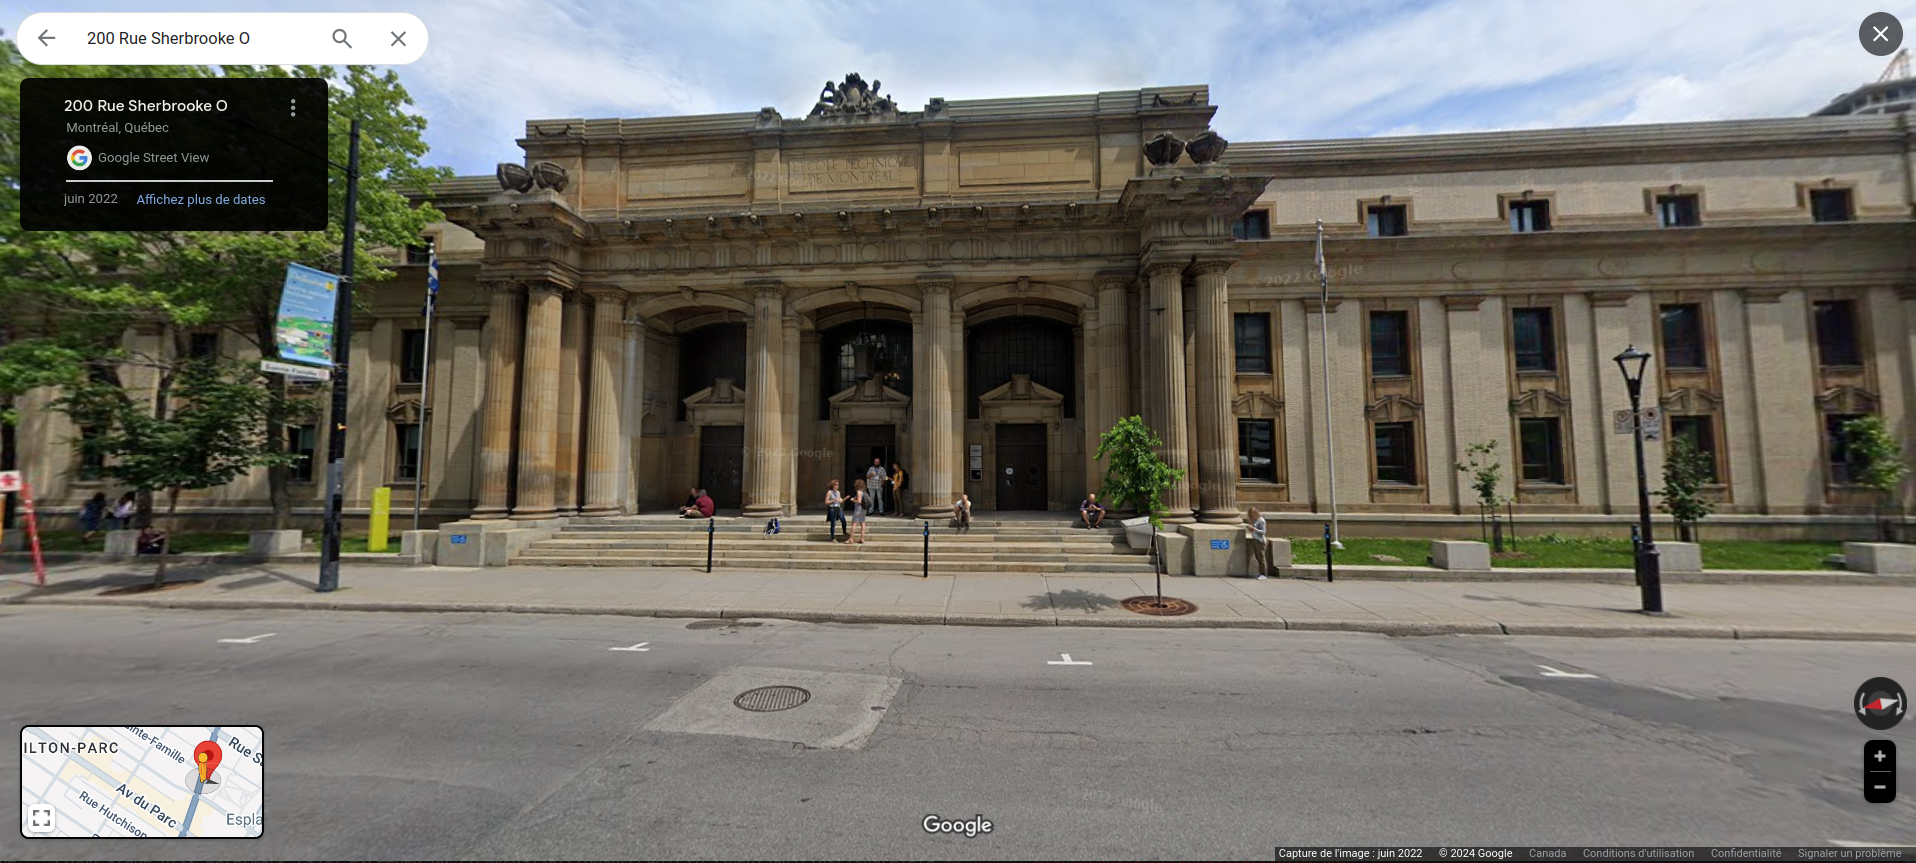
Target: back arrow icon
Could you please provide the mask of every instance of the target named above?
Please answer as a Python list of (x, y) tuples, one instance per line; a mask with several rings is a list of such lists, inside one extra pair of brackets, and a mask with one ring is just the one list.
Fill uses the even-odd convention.
[(43, 29), (43, 32), (37, 38), (45, 46), (48, 40), (58, 38), (47, 35), (48, 31)]

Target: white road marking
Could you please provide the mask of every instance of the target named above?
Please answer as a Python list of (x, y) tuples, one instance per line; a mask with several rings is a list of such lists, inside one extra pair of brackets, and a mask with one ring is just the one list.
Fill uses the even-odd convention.
[(252, 644), (256, 643), (261, 639), (275, 635), (277, 633), (268, 633), (243, 639), (219, 639), (218, 643)]
[(1598, 675), (1582, 673), (1565, 672), (1550, 666), (1544, 665), (1538, 665), (1538, 667), (1545, 670), (1541, 676), (1548, 677), (1569, 678), (1596, 679)]
[(1061, 653), (1062, 661), (1047, 661), (1047, 664), (1054, 665), (1090, 665), (1094, 663), (1087, 661), (1073, 661), (1070, 654), (1066, 653)]
[(645, 652), (649, 652), (649, 642), (644, 642), (630, 647), (620, 647), (608, 648), (612, 651)]

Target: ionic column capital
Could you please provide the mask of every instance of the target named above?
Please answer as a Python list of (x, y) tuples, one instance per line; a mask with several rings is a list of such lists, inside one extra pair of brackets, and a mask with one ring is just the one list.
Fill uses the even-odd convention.
[(583, 294), (598, 303), (614, 303), (623, 304), (629, 295), (621, 288), (602, 286), (595, 286), (582, 289)]
[(1142, 269), (1147, 278), (1153, 279), (1170, 276), (1181, 276), (1187, 266), (1187, 262), (1181, 261), (1161, 261), (1146, 263)]
[(1095, 290), (1123, 290), (1136, 280), (1137, 272), (1129, 270), (1108, 270), (1097, 272), (1092, 279)]
[(947, 273), (928, 273), (917, 276), (917, 283), (921, 292), (928, 296), (934, 294), (949, 294), (955, 286), (956, 279), (954, 275)]
[(1235, 258), (1207, 258), (1198, 259), (1192, 263), (1191, 268), (1195, 275), (1201, 276), (1226, 273), (1235, 263)]
[(782, 301), (787, 296), (787, 289), (782, 280), (769, 278), (748, 280), (743, 284), (748, 290), (752, 291), (755, 297), (777, 299)]

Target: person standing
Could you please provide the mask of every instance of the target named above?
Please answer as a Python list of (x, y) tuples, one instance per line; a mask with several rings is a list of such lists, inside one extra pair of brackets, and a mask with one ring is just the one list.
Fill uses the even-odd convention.
[(829, 482), (825, 497), (826, 513), (828, 521), (829, 541), (838, 542), (838, 534), (841, 529), (845, 531), (846, 541), (850, 540), (849, 528), (845, 526), (844, 497), (840, 491), (839, 480), (834, 479)]
[(892, 487), (892, 498), (894, 515), (901, 517), (909, 517), (909, 508), (907, 492), (907, 475), (899, 462), (893, 461), (890, 476)]
[(1265, 517), (1257, 507), (1250, 507), (1247, 518), (1248, 538), (1251, 548), (1255, 577), (1260, 580), (1266, 580), (1270, 571), (1269, 547), (1266, 538), (1267, 523)]
[(136, 494), (130, 491), (123, 494), (113, 509), (110, 530), (124, 530), (129, 529), (137, 509)]
[(881, 458), (874, 457), (871, 466), (866, 473), (864, 481), (866, 493), (869, 497), (868, 512), (873, 515), (882, 515), (885, 508), (883, 489), (888, 479), (886, 470)]
[(863, 544), (867, 533), (866, 520), (869, 495), (865, 480), (856, 480), (851, 498), (851, 532), (848, 536), (854, 537), (849, 541), (853, 544)]
[(96, 492), (83, 506), (79, 515), (80, 526), (83, 532), (82, 542), (91, 542), (100, 530), (108, 514), (108, 501), (104, 493)]

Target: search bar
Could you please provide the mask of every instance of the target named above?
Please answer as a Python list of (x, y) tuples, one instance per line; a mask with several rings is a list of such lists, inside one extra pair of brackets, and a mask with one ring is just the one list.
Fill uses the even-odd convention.
[(41, 13), (28, 16), (16, 32), (16, 43), (27, 62), (43, 65), (282, 65), (398, 65), (417, 61), (427, 48), (428, 36), (424, 23), (412, 14), (394, 13)]

